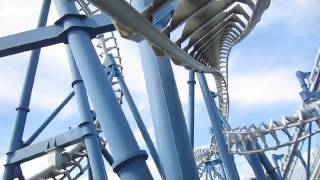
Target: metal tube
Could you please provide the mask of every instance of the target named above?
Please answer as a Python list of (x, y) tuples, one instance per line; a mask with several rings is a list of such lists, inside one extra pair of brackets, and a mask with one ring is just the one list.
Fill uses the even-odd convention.
[(93, 177), (93, 176), (90, 164), (88, 157), (87, 159), (88, 173), (88, 180), (94, 180)]
[[(220, 172), (221, 170), (221, 173), (222, 179), (226, 179), (226, 175), (224, 170), (223, 163), (220, 164), (221, 168)], [(219, 158), (221, 159), (220, 155)]]
[[(308, 150), (307, 154), (308, 152), (307, 157), (307, 168), (306, 179), (309, 180), (310, 178), (310, 159), (311, 155), (310, 157), (311, 153), (311, 139), (312, 141), (311, 137), (312, 137), (311, 135), (308, 139)], [(312, 130), (312, 122), (310, 122), (309, 127), (309, 134), (311, 134)]]
[(85, 143), (90, 164), (89, 168), (92, 171), (93, 179), (102, 180), (106, 180), (107, 178), (105, 169), (101, 154), (100, 145), (98, 140), (98, 136), (93, 121), (92, 113), (91, 113), (88, 99), (86, 90), (76, 64), (72, 53), (68, 45), (66, 48), (68, 56), (68, 60), (72, 79), (72, 87), (74, 91), (77, 102), (78, 111), (81, 123), (80, 127), (88, 128), (92, 133), (84, 136)]
[(163, 175), (162, 170), (158, 154), (156, 149), (152, 141), (138, 110), (136, 106), (128, 88), (119, 69), (118, 68), (112, 55), (110, 55), (112, 54), (108, 55), (109, 64), (116, 68), (116, 69), (112, 70), (115, 71), (115, 76), (117, 79), (123, 93), (125, 97), (129, 107), (134, 117), (138, 127), (143, 137), (152, 157), (159, 173), (162, 177)]
[[(33, 86), (36, 73), (37, 66), (39, 61), (40, 49), (36, 49), (31, 52), (30, 61), (28, 67), (27, 72), (24, 83), (19, 105), (17, 109), (17, 115), (16, 119), (9, 149), (6, 162), (8, 163), (10, 158), (11, 154), (22, 146), (23, 141), (22, 141), (24, 129), (28, 111), (29, 113), (29, 107)], [(46, 25), (48, 15), (50, 7), (51, 0), (43, 0), (43, 1), (37, 27), (41, 27)], [(5, 180), (14, 178), (14, 173), (17, 166), (12, 164), (7, 164), (4, 171), (3, 178)]]
[[(266, 176), (264, 172), (263, 167), (262, 167), (260, 159), (258, 154), (254, 153), (253, 154), (247, 155), (246, 154), (246, 158), (248, 162), (252, 168), (252, 170), (253, 170), (256, 177), (256, 179), (261, 180), (266, 180)], [(253, 147), (252, 143), (248, 141), (247, 144), (247, 149), (252, 151)]]
[[(158, 152), (163, 170), (166, 179), (199, 179), (198, 173), (194, 159), (192, 148), (189, 138), (185, 120), (182, 109), (177, 88), (169, 58), (164, 56), (157, 56), (147, 41), (142, 41), (139, 45), (141, 59), (147, 90), (155, 135), (158, 148)], [(148, 2), (136, 0), (131, 2), (136, 9), (143, 9)], [(166, 25), (166, 20), (156, 26), (160, 28)]]
[(25, 145), (30, 145), (40, 134), (47, 126), (56, 116), (64, 107), (73, 97), (74, 96), (74, 92), (71, 92), (60, 104), (50, 115), (41, 125), (28, 139), (25, 143)]
[(159, 155), (161, 163), (166, 179), (199, 179), (193, 155), (192, 147), (190, 142), (185, 120), (182, 109), (171, 65), (169, 59), (163, 56), (162, 57), (156, 56), (151, 47), (145, 40), (139, 44), (142, 64), (146, 84), (150, 107)]
[(114, 162), (113, 158), (110, 153), (109, 153), (105, 147), (102, 147), (101, 150), (102, 154), (108, 163), (112, 166), (112, 165)]
[[(83, 80), (94, 108), (96, 112), (103, 131), (110, 146), (111, 152), (115, 161), (113, 165), (114, 171), (118, 173), (121, 179), (128, 180), (138, 180), (145, 179), (143, 180), (153, 179), (145, 162), (147, 155), (144, 151), (140, 150), (123, 112), (117, 100), (110, 82), (106, 78), (104, 71), (97, 54), (91, 42), (90, 36), (83, 30), (74, 29), (69, 31), (67, 35), (68, 41), (70, 47)], [(73, 1), (55, 0), (55, 3), (58, 13), (61, 17), (69, 13), (79, 14)], [(73, 21), (77, 21), (80, 19), (74, 18), (64, 18), (65, 23), (73, 23)]]
[(189, 84), (189, 91), (188, 108), (188, 130), (192, 147), (194, 148), (194, 105), (195, 91), (194, 87), (196, 82), (195, 79), (195, 75), (194, 71), (190, 70), (189, 73), (189, 79), (187, 83)]
[(225, 138), (222, 132), (223, 127), (222, 126), (222, 121), (219, 115), (218, 110), (213, 100), (212, 101), (213, 98), (210, 91), (209, 90), (205, 77), (203, 73), (197, 73), (197, 75), (199, 82), (203, 95), (209, 116), (211, 121), (213, 132), (214, 132), (217, 143), (222, 161), (223, 162), (223, 166), (225, 170), (226, 176), (228, 180), (235, 180), (239, 179), (239, 177), (235, 164), (233, 157), (229, 152), (228, 149)]
[[(259, 156), (262, 164), (264, 167), (266, 171), (270, 176), (272, 180), (280, 180), (282, 179), (279, 174), (278, 175), (275, 169), (272, 165), (267, 157), (264, 153), (258, 153)], [(259, 144), (257, 142), (256, 147), (260, 149), (261, 148)]]
[(100, 8), (106, 13), (110, 15), (115, 21), (127, 26), (135, 32), (139, 33), (146, 39), (151, 43), (155, 45), (161, 49), (171, 57), (175, 59), (180, 61), (181, 63), (186, 64), (191, 67), (200, 72), (207, 72), (214, 73), (218, 72), (218, 69), (210, 67), (210, 68), (200, 63), (180, 48), (167, 37), (159, 31), (146, 19), (137, 11), (133, 8), (124, 0), (119, 0), (115, 1), (111, 0), (88, 0), (90, 1)]

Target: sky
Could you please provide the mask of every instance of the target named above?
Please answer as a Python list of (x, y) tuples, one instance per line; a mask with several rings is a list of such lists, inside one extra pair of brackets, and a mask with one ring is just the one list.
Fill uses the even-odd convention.
[[(261, 21), (249, 35), (232, 49), (229, 62), (230, 117), (229, 122), (232, 127), (240, 127), (254, 123), (269, 122), (270, 118), (280, 119), (283, 114), (289, 115), (294, 113), (301, 105), (301, 100), (299, 96), (300, 88), (295, 75), (295, 71), (311, 71), (317, 51), (320, 46), (320, 26), (319, 22), (320, 16), (319, 0), (292, 0), (288, 1), (278, 0), (272, 0), (269, 8), (262, 17)], [(41, 52), (39, 65), (30, 107), (31, 111), (28, 116), (24, 138), (28, 138), (31, 134), (41, 123), (71, 91), (70, 78), (64, 46), (60, 44), (44, 48)], [(0, 165), (5, 162), (5, 152), (7, 152), (16, 114), (15, 108), (18, 104), (30, 52), (25, 52), (0, 59)], [(127, 84), (151, 136), (155, 140), (140, 58), (139, 51), (136, 43), (118, 37), (121, 55), (123, 59), (124, 75)], [(36, 28), (37, 19), (40, 9), (40, 3), (35, 0), (23, 1), (13, 0), (11, 1), (4, 1), (0, 7), (0, 37)], [(74, 99), (65, 108), (39, 137), (36, 141), (40, 141), (77, 126), (79, 122)], [(196, 85), (195, 132), (195, 147), (210, 143), (209, 129), (210, 125), (206, 110), (199, 87)], [(188, 95), (187, 84), (188, 73), (184, 68), (173, 65), (177, 85), (183, 109), (186, 117), (187, 99)], [(46, 163), (48, 157), (44, 157), (22, 165), (25, 174), (28, 178)], [(146, 149), (143, 139), (136, 126), (125, 102), (123, 109), (137, 139), (139, 145), (142, 149)], [(241, 179), (249, 179), (253, 174), (243, 158), (236, 157), (237, 164)], [(48, 26), (52, 24), (58, 17), (53, 4), (49, 16)], [(109, 179), (116, 179), (109, 166), (107, 167)], [(208, 76), (209, 87), (213, 88), (213, 78)], [(148, 164), (153, 171), (155, 167), (149, 158)], [(1, 165), (0, 170), (0, 178), (4, 170)], [(160, 177), (155, 173), (156, 178)]]

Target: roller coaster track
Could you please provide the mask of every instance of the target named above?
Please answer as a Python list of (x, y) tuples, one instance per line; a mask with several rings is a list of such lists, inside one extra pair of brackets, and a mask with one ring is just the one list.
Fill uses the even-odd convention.
[[(281, 172), (283, 179), (290, 179), (298, 159), (296, 152), (301, 151), (304, 141), (311, 136), (320, 132), (320, 101), (309, 99), (304, 105), (294, 116), (283, 116), (282, 121), (275, 121), (271, 119), (269, 125), (263, 122), (258, 126), (253, 124), (249, 126), (245, 126), (240, 128), (230, 129), (225, 129), (224, 133), (226, 137), (230, 153), (239, 154), (244, 154), (262, 152), (271, 150), (275, 150), (284, 146), (288, 146), (287, 150), (282, 161)], [(216, 145), (214, 134), (212, 137), (211, 145), (203, 148), (196, 149), (194, 153), (200, 167), (206, 160), (210, 160), (213, 155), (218, 153), (217, 144)], [(319, 72), (320, 53), (318, 52), (313, 70), (307, 79), (310, 91), (317, 92), (319, 83)], [(313, 177), (318, 177), (319, 167), (319, 152), (313, 161), (312, 170)], [(311, 132), (307, 131), (306, 129), (310, 123), (315, 123), (317, 128), (313, 128)], [(247, 142), (251, 142), (253, 149), (247, 150)], [(263, 148), (254, 146), (258, 144), (262, 144)], [(283, 141), (283, 137), (287, 137), (287, 139)], [(280, 137), (282, 137), (280, 141)]]
[[(142, 39), (136, 36), (141, 35), (153, 45), (157, 47), (156, 49), (165, 53), (172, 58), (173, 63), (183, 66), (194, 71), (212, 73), (215, 78), (219, 103), (219, 109), (227, 120), (228, 116), (229, 106), (228, 83), (228, 63), (228, 58), (231, 48), (248, 34), (259, 21), (263, 12), (268, 8), (270, 0), (258, 0), (254, 2), (250, 0), (226, 0), (220, 1), (212, 0), (190, 1), (182, 1), (177, 4), (169, 24), (162, 30), (163, 34), (157, 31), (148, 21), (151, 15), (163, 5), (170, 1), (160, 0), (156, 0), (140, 14), (132, 10), (129, 4), (122, 2), (116, 2), (116, 6), (122, 9), (123, 13), (122, 15), (116, 12), (117, 10), (111, 7), (114, 2), (110, 2), (99, 0), (90, 0), (96, 5), (113, 17), (120, 32), (124, 37), (131, 39)], [(166, 37), (165, 37), (185, 22), (182, 34), (174, 44)], [(243, 6), (247, 6), (253, 12), (247, 12)], [(125, 17), (132, 17), (131, 21), (125, 18)], [(156, 35), (162, 38), (155, 39)], [(141, 29), (142, 25), (146, 28)], [(183, 46), (186, 41), (187, 45)]]
[[(130, 4), (122, 0), (75, 0), (79, 12), (87, 16), (92, 16), (106, 12), (112, 17), (114, 25), (122, 37), (139, 42), (144, 39), (150, 43), (156, 54), (160, 56), (165, 55), (169, 56), (174, 64), (182, 66), (191, 71), (209, 73), (214, 76), (217, 93), (219, 110), (224, 119), (228, 121), (229, 107), (228, 78), (228, 61), (231, 50), (235, 45), (248, 35), (260, 20), (263, 13), (269, 6), (271, 0), (184, 0), (175, 2), (167, 0), (155, 0), (148, 6), (140, 12), (136, 11)], [(294, 152), (302, 148), (304, 140), (320, 132), (320, 101), (312, 100), (305, 103), (297, 113), (291, 116), (283, 116), (281, 121), (270, 120), (269, 124), (264, 123), (236, 128), (224, 128), (223, 132), (225, 137), (229, 153), (243, 155), (274, 150), (284, 147), (288, 148), (282, 163), (281, 171), (285, 179), (289, 179), (297, 161)], [(57, 148), (47, 154), (55, 160), (43, 171), (35, 175), (30, 179), (44, 179), (48, 178), (59, 179), (78, 179), (85, 171), (90, 169), (90, 165), (86, 162), (87, 156), (86, 148), (83, 142), (75, 143), (70, 150)], [(114, 32), (96, 35), (97, 46), (102, 63), (107, 70), (107, 55), (112, 54), (122, 72), (120, 52)], [(219, 150), (214, 134), (212, 134), (210, 145), (195, 149), (194, 154), (199, 169), (200, 177), (207, 171), (206, 166), (215, 166), (211, 158), (219, 155)], [(172, 8), (170, 12), (170, 19), (165, 27), (161, 27), (160, 31), (150, 23), (156, 24), (157, 19), (152, 17), (164, 4), (172, 3)], [(312, 91), (317, 91), (319, 83), (319, 70), (317, 61), (314, 70), (311, 74), (309, 85)], [(319, 177), (320, 171), (319, 152), (312, 166), (312, 177)], [(110, 79), (120, 104), (122, 104), (122, 91), (117, 85), (118, 81)], [(170, 39), (170, 34), (179, 27), (183, 27), (182, 31), (175, 42)], [(309, 124), (316, 124), (310, 133), (306, 129)], [(100, 138), (101, 147), (105, 150), (106, 141)], [(96, 121), (97, 131), (101, 131), (98, 120)], [(252, 144), (252, 148), (248, 148), (248, 143)]]
[[(284, 179), (290, 179), (291, 176), (296, 163), (298, 159), (295, 155), (297, 151), (300, 151), (303, 145), (303, 140), (302, 142), (295, 144), (294, 144), (289, 147), (288, 148), (282, 161), (281, 172)], [(308, 87), (311, 92), (315, 92), (319, 91), (319, 76), (320, 78), (319, 71), (320, 55), (320, 51), (318, 51), (313, 68), (313, 69), (311, 73), (307, 79)], [(302, 129), (304, 129), (309, 126), (303, 126), (305, 127), (296, 130), (295, 133), (295, 137), (299, 137), (302, 133)]]
[[(230, 52), (233, 46), (246, 36), (259, 21), (263, 12), (268, 8), (270, 1), (265, 1), (259, 0), (255, 3), (250, 0), (241, 0), (237, 1), (229, 0), (220, 1), (212, 0), (204, 0), (196, 2), (188, 1), (178, 3), (171, 20), (167, 27), (161, 31), (167, 35), (183, 23), (186, 23), (180, 38), (174, 43), (180, 47), (174, 46), (177, 51), (181, 51), (192, 61), (185, 61), (186, 58), (177, 58), (166, 51), (169, 50), (160, 46), (156, 43), (151, 41), (152, 44), (158, 47), (165, 53), (169, 55), (174, 63), (198, 72), (207, 72), (212, 74), (215, 78), (219, 103), (219, 108), (224, 117), (228, 120), (229, 106), (228, 81), (228, 60)], [(75, 148), (78, 152), (70, 152), (66, 151), (62, 154), (69, 156), (63, 166), (58, 166), (54, 168), (50, 167), (45, 171), (51, 171), (51, 177), (56, 177), (57, 175), (64, 174), (61, 179), (65, 178), (72, 179), (70, 173), (79, 167), (80, 171), (78, 175), (82, 174), (88, 167), (81, 168), (80, 163), (85, 157), (85, 149)], [(114, 33), (110, 33), (100, 34), (95, 37), (100, 43), (96, 46), (101, 50), (100, 57), (105, 60), (106, 55), (112, 53), (121, 68), (121, 59), (119, 50)], [(80, 13), (90, 16), (97, 14), (102, 13), (102, 10), (93, 5), (90, 1), (84, 0), (75, 0)], [(151, 14), (166, 2), (162, 0), (156, 0), (141, 13), (148, 19)], [(117, 22), (118, 18), (115, 16), (116, 25), (121, 35), (125, 37), (128, 33), (121, 22)], [(237, 139), (234, 135), (234, 131), (230, 132), (224, 132), (235, 139), (231, 142), (239, 143)], [(120, 89), (115, 89), (115, 92), (120, 92), (119, 100), (121, 104), (122, 93)], [(252, 12), (245, 11), (244, 5), (249, 7)], [(81, 158), (73, 155), (74, 154), (82, 154)], [(80, 142), (74, 147), (82, 147)], [(65, 169), (70, 166), (69, 170), (62, 171), (59, 169)], [(182, 45), (188, 40), (187, 46)], [(107, 43), (113, 41), (113, 46)], [(92, 1), (96, 4), (100, 1)], [(205, 18), (199, 19), (200, 16)], [(36, 176), (40, 177), (41, 173)], [(117, 85), (117, 82), (112, 83)]]
[[(225, 129), (224, 132), (230, 152), (236, 154), (244, 154), (262, 152), (271, 150), (275, 150), (282, 147), (297, 143), (304, 140), (309, 137), (320, 132), (320, 114), (320, 101), (318, 101), (310, 104), (303, 108), (296, 114), (292, 116), (283, 116), (281, 121), (270, 120), (269, 125), (263, 122), (258, 126), (253, 124), (249, 126), (245, 126), (240, 128), (230, 129)], [(208, 159), (212, 155), (218, 152), (217, 146), (215, 142), (214, 136), (213, 136), (211, 144), (209, 147), (197, 149), (195, 151), (195, 156), (198, 162), (204, 159)], [(318, 129), (315, 129), (309, 134), (303, 129), (301, 135), (296, 138), (294, 138), (295, 131), (290, 131), (290, 129), (300, 128), (299, 129), (310, 123), (314, 123), (317, 124)], [(247, 150), (247, 142), (252, 142), (253, 146), (253, 150)], [(280, 140), (279, 136), (283, 136), (287, 137), (287, 141)], [(258, 142), (263, 145), (261, 148), (254, 145)], [(244, 149), (240, 151), (240, 145)]]
[(320, 177), (320, 151), (319, 147), (317, 147), (313, 157), (314, 160), (311, 166), (311, 173), (312, 171), (310, 179), (319, 179)]
[[(120, 55), (120, 49), (118, 45), (117, 40), (113, 31), (102, 34), (98, 34), (96, 37), (97, 41), (98, 39), (98, 44), (95, 46), (100, 50), (97, 50), (98, 53), (101, 60), (104, 64), (108, 65), (107, 58), (106, 58), (108, 54), (112, 54), (117, 64), (121, 71), (122, 71), (122, 59)], [(94, 6), (89, 2), (86, 0), (75, 0), (75, 1), (78, 6), (79, 13), (83, 13), (88, 16), (96, 15), (102, 13), (102, 11), (98, 8)], [(111, 83), (113, 83), (116, 95), (117, 93), (117, 97), (120, 103), (121, 105), (122, 103), (122, 97), (123, 95), (120, 88), (115, 85), (119, 83), (117, 81), (116, 79)]]

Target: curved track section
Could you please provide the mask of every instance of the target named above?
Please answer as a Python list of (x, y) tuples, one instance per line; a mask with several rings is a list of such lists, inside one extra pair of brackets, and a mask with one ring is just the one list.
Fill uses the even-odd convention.
[[(228, 58), (231, 48), (247, 35), (259, 21), (263, 13), (269, 6), (270, 0), (259, 0), (255, 1), (251, 0), (187, 0), (179, 1), (175, 6), (172, 17), (168, 25), (160, 32), (150, 23), (151, 17), (164, 4), (171, 2), (167, 0), (154, 0), (141, 14), (133, 9), (129, 4), (122, 0), (115, 2), (100, 0), (90, 0), (95, 4), (112, 17), (121, 34), (126, 38), (138, 41), (143, 38), (149, 41), (155, 48), (158, 54), (164, 53), (171, 57), (173, 63), (180, 65), (198, 72), (212, 73), (215, 77), (218, 90), (219, 107), (224, 116), (227, 120), (229, 108), (228, 85)], [(170, 33), (182, 25), (184, 25), (183, 30), (178, 40), (174, 43), (169, 39)], [(117, 7), (120, 9), (113, 9)]]
[[(236, 154), (244, 154), (262, 152), (270, 150), (275, 150), (279, 148), (293, 144), (302, 141), (311, 136), (320, 132), (320, 101), (316, 101), (302, 108), (299, 112), (292, 116), (283, 116), (282, 120), (280, 121), (271, 120), (269, 124), (262, 123), (258, 126), (253, 124), (249, 126), (245, 126), (241, 128), (231, 129), (225, 129), (224, 132), (227, 138), (227, 142), (230, 152)], [(218, 151), (214, 136), (212, 136), (212, 141), (209, 147), (200, 148), (195, 150), (195, 157), (198, 162), (200, 162), (211, 158), (212, 154), (213, 155), (219, 152)], [(294, 136), (295, 128), (301, 129), (301, 128), (310, 123), (315, 123), (317, 128), (313, 129), (311, 133), (303, 130), (302, 134), (296, 137)], [(251, 142), (253, 146), (252, 150), (247, 149), (247, 142)], [(261, 148), (255, 145), (258, 143), (263, 145)]]

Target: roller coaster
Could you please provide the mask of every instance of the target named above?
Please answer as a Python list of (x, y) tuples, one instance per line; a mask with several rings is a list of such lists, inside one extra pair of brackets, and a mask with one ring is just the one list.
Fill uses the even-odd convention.
[[(100, 180), (108, 179), (109, 173), (115, 173), (120, 179), (131, 180), (146, 180), (154, 178), (146, 162), (149, 155), (152, 159), (161, 178), (169, 180), (224, 179), (233, 180), (240, 179), (233, 155), (244, 156), (254, 173), (253, 179), (263, 180), (272, 179), (295, 179), (291, 176), (299, 161), (304, 166), (307, 179), (320, 179), (320, 148), (311, 146), (311, 138), (320, 132), (320, 95), (319, 91), (320, 75), (320, 50), (316, 58), (312, 72), (296, 72), (302, 90), (300, 94), (303, 104), (296, 114), (283, 116), (281, 120), (261, 121), (261, 124), (253, 124), (237, 128), (231, 127), (228, 122), (229, 108), (228, 75), (228, 60), (231, 49), (249, 34), (258, 23), (269, 6), (270, 0), (86, 0), (53, 0), (59, 16), (54, 25), (46, 26), (51, 0), (43, 0), (37, 28), (32, 30), (0, 38), (0, 58), (26, 51), (31, 51), (30, 59), (19, 105), (16, 109), (17, 113), (11, 141), (4, 168), (3, 180), (25, 179), (21, 164), (46, 155), (50, 160), (45, 168), (27, 179), (78, 179), (85, 176), (89, 179)], [(60, 43), (65, 45), (72, 82), (70, 93), (28, 139), (23, 136), (41, 49), (42, 48)], [(127, 59), (122, 59), (115, 31), (125, 38), (138, 43), (155, 135), (156, 147), (152, 140), (126, 83), (122, 63)], [(195, 75), (198, 80), (211, 123), (211, 142), (204, 146), (194, 148)], [(77, 127), (42, 141), (34, 142), (72, 98), (76, 99), (79, 121)], [(175, 80), (171, 62), (175, 65), (184, 67), (190, 78), (186, 83), (189, 93), (187, 118), (184, 116)], [(128, 104), (130, 110), (148, 148), (148, 152), (140, 149), (128, 121), (122, 108), (124, 101)], [(210, 90), (206, 79), (209, 75), (214, 77), (216, 90)], [(287, 150), (280, 154), (270, 156), (265, 153), (282, 148)], [(180, 28), (182, 33), (172, 41), (171, 33)], [(306, 161), (301, 151), (306, 149), (308, 157)], [(106, 166), (111, 166), (113, 171), (107, 173)], [(96, 46), (92, 44), (93, 39), (100, 43)]]

